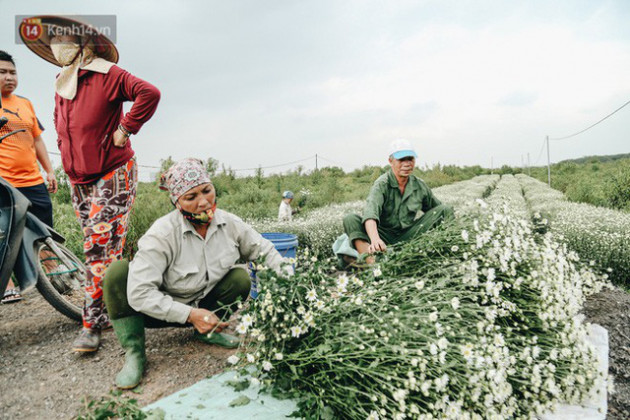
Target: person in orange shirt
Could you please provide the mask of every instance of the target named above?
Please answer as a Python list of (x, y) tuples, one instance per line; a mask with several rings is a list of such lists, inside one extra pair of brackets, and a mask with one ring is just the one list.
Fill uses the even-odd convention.
[[(2, 99), (0, 113), (0, 117), (6, 117), (9, 121), (5, 127), (11, 131), (21, 129), (26, 129), (3, 140), (0, 144), (0, 175), (29, 199), (32, 204), (30, 212), (43, 222), (52, 227), (53, 223), (52, 206), (49, 194), (57, 191), (57, 181), (48, 154), (45, 144), (41, 136), (43, 129), (29, 100), (14, 94), (18, 84), (17, 70), (12, 56), (4, 51), (0, 51), (0, 90)], [(10, 280), (1, 302), (6, 303), (16, 302), (23, 299), (13, 282)], [(38, 161), (46, 173), (48, 184), (47, 188), (38, 165)]]

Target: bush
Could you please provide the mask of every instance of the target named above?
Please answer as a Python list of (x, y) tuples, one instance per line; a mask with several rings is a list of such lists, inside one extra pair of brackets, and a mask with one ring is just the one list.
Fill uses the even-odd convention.
[[(552, 187), (564, 193), (568, 200), (580, 203), (584, 203), (621, 210), (630, 211), (629, 201), (630, 197), (630, 160), (625, 154), (618, 157), (613, 156), (593, 157), (580, 159), (573, 161), (567, 161), (552, 165), (551, 170), (551, 181)], [(543, 182), (547, 183), (547, 167), (538, 167), (531, 170), (532, 176)]]
[(606, 184), (606, 193), (609, 206), (615, 209), (624, 210), (630, 210), (630, 165), (621, 168), (609, 178)]

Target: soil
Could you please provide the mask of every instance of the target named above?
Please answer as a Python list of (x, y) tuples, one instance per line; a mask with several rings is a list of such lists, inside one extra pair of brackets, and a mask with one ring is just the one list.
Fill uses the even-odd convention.
[(608, 330), (609, 342), (609, 374), (613, 376), (615, 391), (608, 394), (608, 410), (607, 419), (617, 419), (621, 420), (630, 419), (630, 294), (618, 288), (606, 289), (598, 294), (590, 296), (587, 300), (584, 309), (587, 321), (601, 325)]
[[(70, 419), (78, 414), (84, 402), (106, 396), (113, 387), (114, 376), (123, 364), (123, 353), (112, 330), (103, 333), (102, 346), (97, 353), (86, 355), (74, 354), (69, 348), (81, 326), (57, 313), (37, 292), (31, 292), (22, 302), (9, 305), (0, 305), (0, 404), (0, 419)], [(226, 358), (235, 351), (207, 345), (192, 340), (192, 330), (188, 328), (147, 329), (147, 371), (139, 390), (126, 392), (143, 406), (191, 385), (206, 377), (223, 371), (227, 367)], [(630, 294), (620, 289), (614, 288), (590, 297), (584, 309), (588, 321), (600, 324), (608, 330), (610, 350), (609, 371), (615, 378), (616, 393), (609, 394), (607, 419), (630, 419)]]
[[(89, 354), (78, 354), (71, 351), (72, 342), (80, 330), (80, 325), (55, 311), (35, 290), (26, 295), (24, 300), (18, 303), (0, 305), (0, 419), (68, 419), (76, 417), (85, 402), (108, 395), (113, 386), (114, 377), (123, 364), (124, 354), (112, 329), (103, 332), (101, 347), (98, 352)], [(146, 329), (146, 342), (148, 362), (146, 373), (140, 387), (133, 392), (127, 391), (127, 395), (138, 400), (139, 405), (144, 406), (224, 370), (227, 365), (226, 360), (234, 351), (201, 343), (192, 339), (192, 328)]]

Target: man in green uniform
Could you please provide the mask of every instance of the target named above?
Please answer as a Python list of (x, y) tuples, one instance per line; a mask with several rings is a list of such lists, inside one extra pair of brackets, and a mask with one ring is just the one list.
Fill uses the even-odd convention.
[[(386, 251), (387, 245), (409, 240), (438, 225), (442, 220), (453, 217), (453, 208), (441, 203), (433, 194), (429, 187), (419, 178), (412, 174), (417, 154), (408, 140), (395, 140), (390, 147), (389, 161), (391, 170), (379, 177), (372, 186), (363, 211), (363, 217), (356, 214), (348, 214), (343, 221), (344, 229), (350, 241), (360, 255)], [(370, 264), (375, 261), (371, 255), (365, 261)]]

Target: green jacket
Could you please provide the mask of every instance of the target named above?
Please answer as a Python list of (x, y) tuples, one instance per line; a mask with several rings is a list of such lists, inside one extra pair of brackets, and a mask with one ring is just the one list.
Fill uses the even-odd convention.
[(370, 219), (375, 219), (381, 228), (387, 230), (398, 230), (405, 229), (412, 225), (415, 219), (441, 203), (433, 194), (429, 187), (419, 178), (414, 175), (410, 176), (403, 195), (401, 195), (396, 178), (391, 169), (387, 173), (383, 174), (374, 182), (367, 199), (364, 209), (362, 223)]

